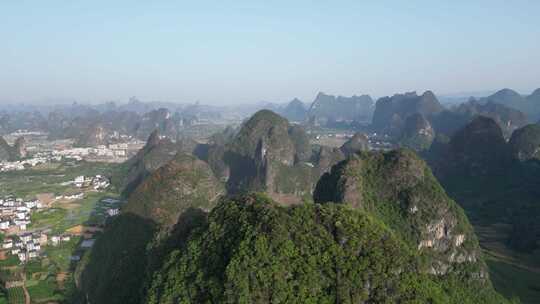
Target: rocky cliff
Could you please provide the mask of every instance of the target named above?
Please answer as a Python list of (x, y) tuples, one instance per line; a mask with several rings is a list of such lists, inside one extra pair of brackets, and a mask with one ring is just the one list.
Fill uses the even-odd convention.
[(435, 96), (431, 91), (426, 91), (420, 96), (413, 92), (402, 94), (397, 94), (391, 97), (383, 97), (377, 100), (375, 111), (373, 116), (372, 125), (376, 130), (379, 130), (392, 135), (399, 135), (407, 117), (413, 114), (418, 113), (429, 119), (432, 116), (441, 112), (443, 108)]
[(481, 258), (481, 252), (474, 232), (461, 208), (447, 196), (425, 163), (410, 150), (398, 150), (385, 153), (379, 152), (360, 153), (333, 167), (331, 173), (325, 174), (318, 183), (314, 195), (314, 200), (319, 203), (332, 202), (347, 204), (356, 209), (364, 210), (383, 222), (425, 258), (422, 271), (432, 274), (439, 275), (467, 270), (464, 274), (469, 279), (487, 281), (487, 270)]
[(312, 177), (312, 168), (306, 163), (311, 157), (311, 149), (308, 138), (303, 129), (297, 126), (291, 126), (286, 119), (268, 110), (261, 110), (252, 116), (242, 127), (236, 136), (225, 148), (223, 152), (224, 162), (228, 168), (228, 177), (227, 185), (229, 192), (234, 193), (253, 191), (264, 191), (272, 195), (285, 195), (292, 199), (311, 194), (313, 182)]
[(364, 95), (348, 97), (328, 95), (324, 93), (320, 92), (311, 105), (309, 111), (308, 116), (314, 119), (319, 123), (323, 125), (330, 121), (353, 120), (361, 120), (365, 121), (370, 119), (373, 112), (373, 99), (368, 95)]
[(399, 141), (400, 145), (410, 148), (416, 151), (420, 151), (428, 149), (431, 145), (435, 137), (435, 132), (430, 123), (423, 115), (419, 113), (415, 113), (407, 117), (405, 121), (403, 130), (400, 136)]
[(26, 143), (24, 137), (18, 137), (13, 146), (11, 146), (6, 142), (4, 138), (0, 136), (0, 161), (15, 161), (27, 156)]
[(369, 140), (367, 136), (363, 133), (358, 132), (354, 134), (352, 138), (351, 138), (340, 147), (341, 152), (346, 156), (349, 156), (360, 151), (368, 151), (369, 149)]
[(509, 144), (513, 157), (521, 161), (525, 161), (533, 159), (540, 160), (540, 125), (536, 124), (531, 124), (523, 127), (515, 131), (510, 139)]

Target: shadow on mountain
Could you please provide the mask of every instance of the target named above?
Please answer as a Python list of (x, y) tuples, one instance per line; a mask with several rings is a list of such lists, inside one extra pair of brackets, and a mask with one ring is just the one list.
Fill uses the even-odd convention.
[(257, 164), (248, 156), (244, 156), (234, 152), (226, 151), (224, 155), (224, 162), (228, 165), (230, 172), (230, 177), (228, 181), (226, 186), (228, 193), (233, 194), (237, 194), (247, 189), (257, 189), (257, 176), (258, 178), (257, 169)]
[(156, 230), (156, 225), (151, 221), (135, 215), (127, 213), (120, 215), (108, 224), (103, 234), (95, 243), (90, 254), (84, 259), (78, 285), (83, 292), (87, 303), (138, 303), (143, 295), (143, 279), (146, 275), (148, 257), (146, 247), (152, 239)]
[(189, 208), (179, 216), (177, 223), (168, 231), (159, 230), (156, 223), (152, 221), (131, 213), (122, 214), (108, 224), (102, 235), (96, 242), (90, 254), (83, 262), (79, 279), (79, 288), (82, 292), (77, 295), (73, 295), (70, 303), (96, 303), (109, 304), (141, 303), (141, 299), (145, 298), (148, 285), (154, 272), (162, 267), (163, 262), (171, 251), (181, 248), (193, 230), (206, 224), (207, 215), (203, 210), (196, 208)]

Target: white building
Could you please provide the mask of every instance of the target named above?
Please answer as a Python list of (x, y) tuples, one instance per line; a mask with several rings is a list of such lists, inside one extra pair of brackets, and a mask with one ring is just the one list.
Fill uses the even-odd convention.
[(106, 211), (108, 215), (112, 217), (113, 216), (114, 216), (118, 215), (120, 211), (119, 208), (113, 208), (109, 209)]
[(13, 243), (11, 239), (7, 239), (6, 241), (5, 239), (2, 245), (2, 248), (5, 249), (9, 249), (13, 247)]
[(0, 223), (0, 229), (4, 230), (9, 229), (10, 223), (9, 221), (3, 221), (1, 222)]

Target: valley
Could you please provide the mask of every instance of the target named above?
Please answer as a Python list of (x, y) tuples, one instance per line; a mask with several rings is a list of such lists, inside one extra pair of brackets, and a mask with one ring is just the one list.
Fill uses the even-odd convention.
[[(1, 279), (4, 287), (0, 301), (7, 303), (59, 303), (68, 300), (75, 287), (75, 273), (77, 266), (91, 247), (95, 239), (101, 232), (108, 218), (114, 216), (121, 204), (116, 190), (112, 187), (94, 189), (91, 181), (79, 187), (72, 183), (65, 183), (83, 176), (109, 176), (116, 165), (108, 163), (92, 163), (72, 161), (63, 161), (34, 167), (26, 170), (0, 173), (0, 196), (12, 195), (25, 200), (37, 199), (42, 206), (30, 213), (28, 219), (29, 224), (23, 229), (14, 229), (4, 230), (2, 235), (3, 243), (1, 251), (0, 266)], [(34, 243), (26, 241), (26, 237), (37, 238)]]

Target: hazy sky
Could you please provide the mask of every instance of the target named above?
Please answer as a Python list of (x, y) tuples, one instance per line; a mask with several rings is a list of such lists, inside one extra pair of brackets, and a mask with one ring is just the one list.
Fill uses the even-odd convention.
[(318, 91), (334, 94), (349, 95), (367, 93), (377, 97), (405, 91), (430, 89), (441, 94), (456, 92), (498, 89), (508, 87), (527, 93), (540, 85), (540, 1), (360, 1), (108, 1), (0, 0), (0, 102), (33, 102), (42, 100), (71, 99), (82, 101), (126, 100), (132, 95), (144, 100), (164, 100), (182, 102), (200, 101), (215, 104), (229, 102), (286, 101), (296, 96), (310, 102)]

